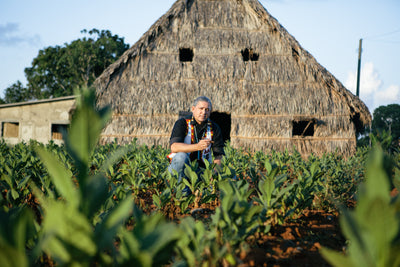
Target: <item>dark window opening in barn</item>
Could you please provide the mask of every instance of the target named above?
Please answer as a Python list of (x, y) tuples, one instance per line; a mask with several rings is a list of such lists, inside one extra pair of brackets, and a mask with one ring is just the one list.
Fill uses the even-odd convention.
[(301, 121), (294, 121), (292, 122), (293, 126), (292, 136), (314, 136), (314, 132), (315, 122), (314, 120), (303, 120)]
[(193, 54), (193, 49), (189, 48), (180, 48), (179, 51), (179, 58), (181, 62), (192, 62), (194, 53)]
[(5, 138), (18, 138), (19, 136), (19, 123), (17, 122), (3, 122), (2, 125), (2, 137)]
[(68, 126), (67, 124), (52, 124), (51, 129), (51, 135), (53, 140), (62, 140), (62, 135), (67, 132)]
[[(216, 123), (221, 129), (221, 131), (223, 138), (224, 143), (230, 140), (231, 124), (231, 115), (226, 113), (216, 112), (212, 112), (210, 115), (210, 119)], [(179, 118), (181, 118), (191, 116), (192, 113), (188, 111), (180, 111), (179, 114)]]
[(259, 54), (254, 52), (253, 49), (251, 49), (245, 48), (245, 49), (241, 51), (242, 57), (244, 62), (245, 61), (250, 61), (248, 60), (254, 61), (258, 61), (259, 57)]

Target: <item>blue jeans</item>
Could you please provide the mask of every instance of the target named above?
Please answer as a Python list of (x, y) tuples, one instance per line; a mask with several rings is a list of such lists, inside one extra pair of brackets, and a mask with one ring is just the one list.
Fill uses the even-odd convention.
[(189, 166), (190, 160), (189, 155), (186, 153), (182, 152), (178, 152), (173, 158), (168, 168), (168, 170), (172, 175), (174, 169), (178, 174), (178, 182), (181, 182), (183, 176), (184, 178), (185, 176), (184, 172), (185, 168), (185, 164), (188, 164)]
[[(188, 179), (184, 173), (185, 168), (186, 168), (185, 164), (190, 164), (190, 159), (188, 154), (183, 152), (178, 152), (173, 158), (168, 168), (168, 170), (172, 175), (174, 169), (178, 174), (178, 183), (182, 182), (182, 178), (187, 179)], [(184, 186), (186, 187), (181, 191), (184, 193), (184, 196), (188, 196), (192, 194), (191, 190), (188, 186)]]

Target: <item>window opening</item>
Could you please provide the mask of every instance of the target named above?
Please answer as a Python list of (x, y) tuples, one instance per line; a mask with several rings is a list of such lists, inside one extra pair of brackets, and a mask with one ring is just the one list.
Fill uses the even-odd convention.
[(62, 140), (62, 135), (67, 132), (68, 126), (67, 124), (52, 124), (51, 129), (51, 135), (53, 140)]
[(189, 48), (180, 48), (179, 51), (179, 58), (181, 62), (192, 62), (193, 58), (193, 49)]
[(254, 61), (258, 61), (259, 57), (259, 54), (254, 52), (253, 49), (249, 48), (251, 49), (246, 48), (245, 49), (241, 51), (242, 57), (244, 62), (245, 61), (250, 61), (248, 60)]
[(293, 127), (292, 136), (303, 136), (301, 137), (308, 136), (314, 136), (314, 132), (315, 122), (314, 120), (303, 120), (301, 121), (293, 121)]
[(7, 138), (19, 137), (19, 122), (3, 122), (2, 125), (2, 137)]

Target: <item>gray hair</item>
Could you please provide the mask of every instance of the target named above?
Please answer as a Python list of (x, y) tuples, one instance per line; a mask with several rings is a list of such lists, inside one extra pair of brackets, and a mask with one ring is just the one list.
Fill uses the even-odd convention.
[(210, 110), (212, 110), (212, 105), (211, 101), (208, 97), (204, 96), (199, 96), (201, 97), (198, 97), (193, 101), (193, 105), (194, 107), (197, 106), (198, 103), (201, 102), (208, 102), (210, 107)]

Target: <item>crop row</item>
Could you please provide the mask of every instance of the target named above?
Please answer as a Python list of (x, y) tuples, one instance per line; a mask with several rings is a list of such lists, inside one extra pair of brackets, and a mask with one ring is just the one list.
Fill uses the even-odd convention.
[[(89, 91), (83, 97), (72, 121), (64, 146), (38, 144), (34, 142), (12, 146), (1, 143), (0, 173), (1, 209), (0, 262), (5, 266), (49, 265), (53, 264), (82, 266), (97, 265), (112, 265), (157, 266), (167, 264), (171, 266), (213, 266), (221, 264), (237, 265), (240, 261), (239, 252), (246, 249), (246, 240), (254, 234), (267, 234), (271, 227), (300, 216), (305, 209), (323, 209), (329, 211), (336, 209), (336, 203), (353, 203), (359, 183), (364, 179), (367, 149), (360, 149), (355, 156), (346, 159), (335, 153), (303, 159), (299, 153), (277, 152), (266, 153), (245, 151), (232, 148), (228, 143), (225, 148), (226, 154), (220, 167), (209, 163), (200, 175), (195, 171), (197, 167), (194, 163), (185, 169), (188, 179), (178, 182), (177, 175), (168, 173), (167, 148), (139, 146), (134, 142), (123, 147), (115, 143), (100, 146), (96, 143), (110, 113), (106, 110), (95, 110), (94, 105), (94, 95)], [(210, 217), (194, 218), (188, 215), (205, 207), (215, 207)], [(182, 194), (182, 188), (189, 186), (193, 194), (188, 196)]]

